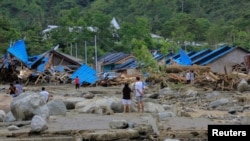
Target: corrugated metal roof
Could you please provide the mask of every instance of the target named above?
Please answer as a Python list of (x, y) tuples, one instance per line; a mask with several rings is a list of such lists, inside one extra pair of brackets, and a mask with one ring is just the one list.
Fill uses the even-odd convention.
[(98, 79), (98, 77), (96, 75), (96, 71), (88, 66), (84, 64), (74, 72), (70, 77), (71, 79), (75, 79), (77, 75), (80, 80), (81, 85), (84, 82), (91, 83), (89, 84), (94, 84)]
[(202, 50), (198, 52), (191, 56), (190, 57), (190, 58), (193, 62), (198, 59), (204, 56), (210, 52), (212, 52), (212, 50), (208, 49), (204, 49), (206, 50)]
[(14, 56), (19, 60), (25, 64), (28, 64), (28, 57), (26, 49), (26, 44), (25, 46), (24, 40), (19, 40), (15, 42), (14, 45), (9, 47), (7, 51), (9, 51), (7, 52)]
[(204, 56), (194, 61), (193, 64), (201, 65), (205, 65), (213, 61), (226, 54), (232, 51), (234, 48), (226, 46), (223, 46), (219, 48), (210, 52)]
[(171, 60), (172, 59), (176, 59), (180, 57), (180, 54), (178, 53), (176, 54), (171, 57), (170, 57), (166, 60), (166, 64), (170, 64)]
[(130, 54), (126, 54), (121, 52), (117, 53), (110, 53), (100, 58), (99, 61), (102, 61), (105, 65), (110, 64), (117, 62), (122, 59), (126, 57), (130, 56)]
[(137, 63), (135, 59), (133, 58), (126, 60), (125, 62), (115, 67), (114, 70), (120, 70), (132, 68), (136, 68), (137, 67)]
[(158, 53), (158, 54), (154, 56), (154, 58), (157, 62), (158, 61), (162, 60), (165, 56), (162, 54)]

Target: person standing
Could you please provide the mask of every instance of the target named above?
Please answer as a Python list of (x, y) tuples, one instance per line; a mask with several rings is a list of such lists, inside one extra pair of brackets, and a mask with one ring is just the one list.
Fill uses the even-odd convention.
[(46, 103), (49, 101), (52, 96), (45, 90), (45, 87), (42, 87), (42, 91), (40, 93), (44, 98)]
[(80, 78), (79, 80), (78, 76), (76, 76), (75, 81), (75, 88), (78, 89), (79, 89), (80, 85)]
[(16, 81), (15, 88), (16, 86), (16, 96), (20, 95), (23, 91), (23, 86), (18, 82), (20, 81)]
[(9, 94), (13, 97), (14, 97), (18, 96), (16, 94), (17, 91), (16, 88), (13, 83), (11, 83), (7, 94)]
[(186, 83), (189, 84), (190, 84), (191, 80), (191, 73), (189, 69), (188, 72), (186, 74)]
[(144, 85), (142, 81), (141, 82), (140, 77), (136, 77), (135, 87), (136, 101), (137, 99), (138, 110), (139, 114), (140, 112), (144, 112), (144, 105), (143, 101), (144, 93)]
[(123, 102), (123, 113), (126, 113), (127, 108), (128, 110), (129, 114), (131, 111), (131, 97), (132, 99), (131, 95), (132, 91), (131, 88), (130, 88), (128, 83), (125, 83), (124, 87), (122, 91), (123, 95), (122, 104)]

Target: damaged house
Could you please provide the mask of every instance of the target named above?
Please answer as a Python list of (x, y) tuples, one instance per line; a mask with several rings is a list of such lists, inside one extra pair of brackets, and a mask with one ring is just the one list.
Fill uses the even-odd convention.
[(7, 52), (1, 60), (1, 76), (0, 80), (7, 82), (12, 82), (18, 79), (27, 85), (31, 83), (35, 84), (44, 83), (52, 83), (56, 84), (61, 83), (70, 83), (77, 75), (80, 79), (80, 83), (94, 84), (98, 80), (95, 70), (82, 63), (83, 61), (80, 59), (57, 51), (58, 46), (51, 50), (45, 52), (39, 55), (32, 56), (28, 56), (26, 49), (26, 46), (24, 40), (19, 40), (14, 43), (15, 44), (7, 49)]

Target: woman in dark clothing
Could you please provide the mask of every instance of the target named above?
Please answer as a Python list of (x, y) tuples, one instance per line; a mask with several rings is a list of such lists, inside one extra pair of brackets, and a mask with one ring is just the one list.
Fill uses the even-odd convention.
[(8, 92), (12, 97), (16, 97), (17, 96), (16, 93), (16, 86), (15, 88), (14, 84), (11, 83), (9, 88), (9, 92)]
[(125, 83), (124, 87), (122, 91), (123, 93), (123, 97), (122, 101), (123, 105), (123, 113), (125, 113), (127, 108), (128, 108), (128, 112), (131, 112), (131, 97), (132, 99), (131, 95), (132, 91), (131, 88), (130, 88), (128, 83)]

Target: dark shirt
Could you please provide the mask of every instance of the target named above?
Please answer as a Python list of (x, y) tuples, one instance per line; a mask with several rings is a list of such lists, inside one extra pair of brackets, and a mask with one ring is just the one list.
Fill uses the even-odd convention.
[(131, 95), (130, 95), (132, 91), (129, 87), (125, 87), (124, 89), (123, 87), (123, 99), (128, 99), (126, 100), (131, 99)]
[(12, 86), (9, 88), (10, 95), (11, 94), (15, 94), (16, 92), (16, 87)]

